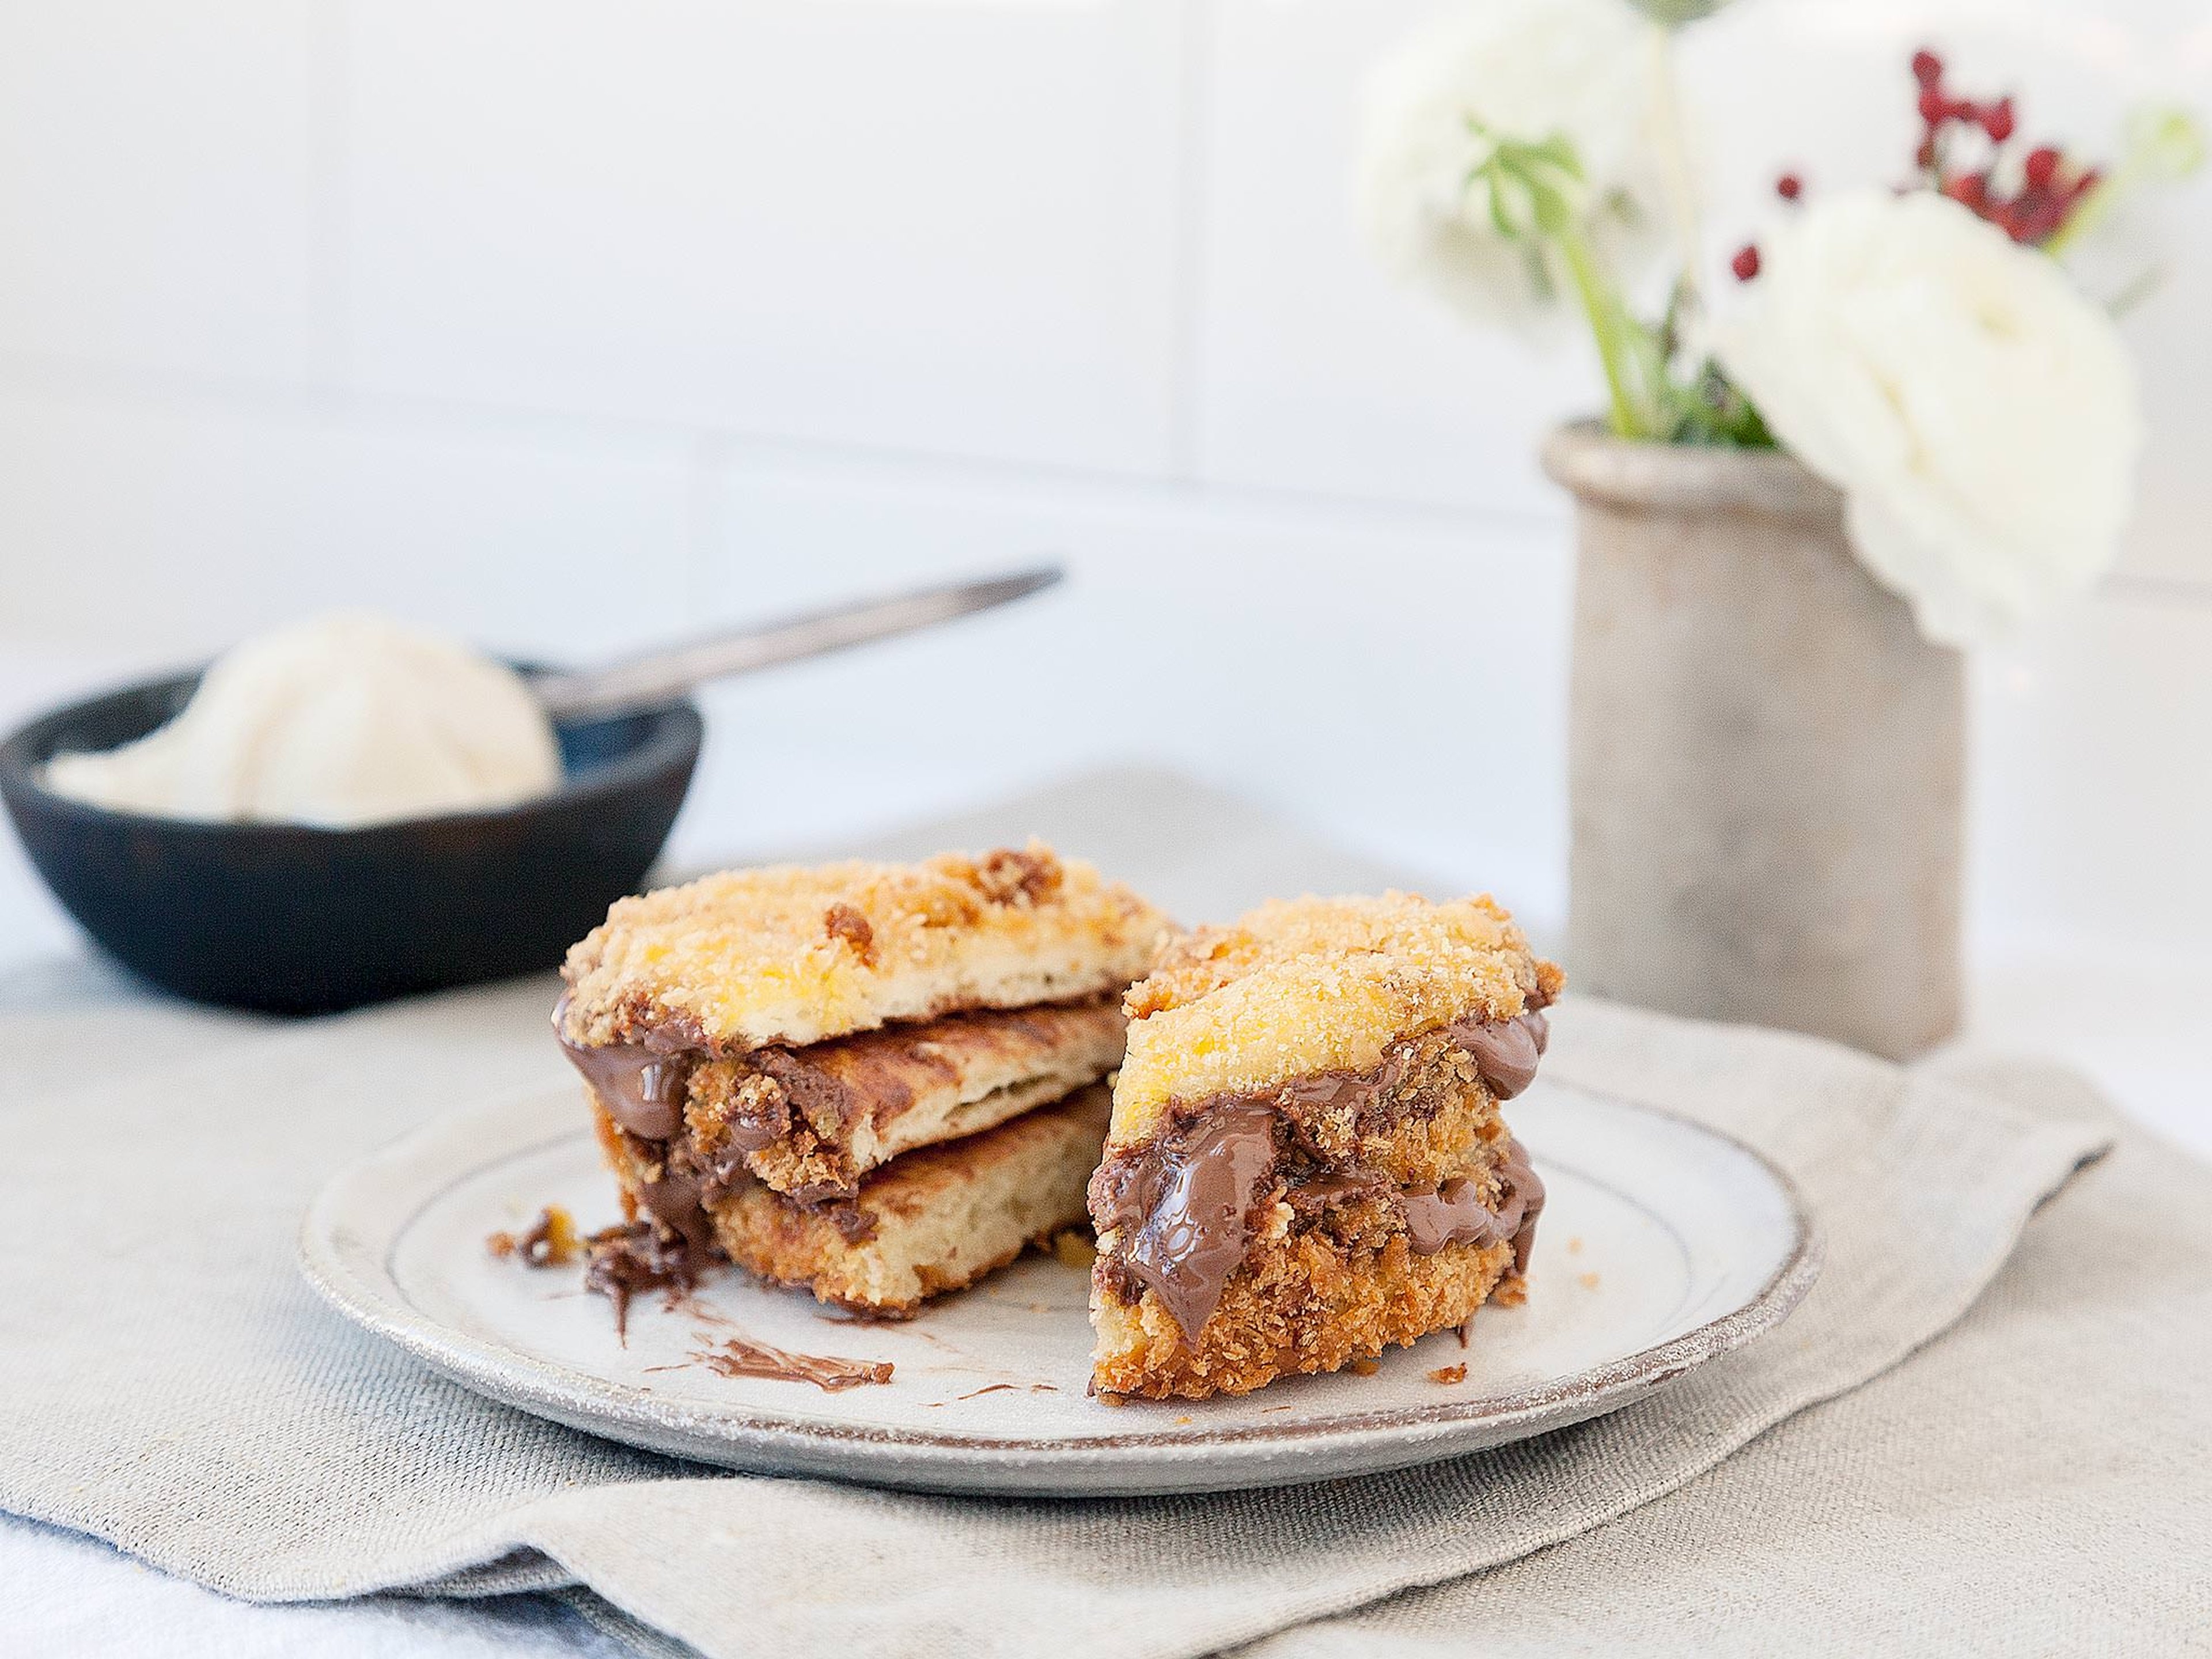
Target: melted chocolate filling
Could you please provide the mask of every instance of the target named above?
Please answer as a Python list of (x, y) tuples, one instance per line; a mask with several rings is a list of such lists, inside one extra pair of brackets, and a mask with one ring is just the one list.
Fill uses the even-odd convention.
[(1540, 1011), (1532, 1010), (1504, 1021), (1462, 1021), (1446, 1029), (1448, 1037), (1468, 1054), (1497, 1098), (1502, 1101), (1517, 1097), (1532, 1084), (1548, 1042), (1548, 1019)]
[(638, 1182), (638, 1196), (644, 1208), (667, 1232), (682, 1238), (692, 1251), (709, 1256), (714, 1249), (714, 1231), (705, 1202), (711, 1180), (678, 1172), (664, 1163), (660, 1179)]
[[(817, 1048), (795, 1050), (772, 1045), (744, 1052), (745, 1084), (726, 1100), (714, 1103), (720, 1132), (708, 1152), (686, 1117), (686, 1104), (698, 1066), (730, 1057), (682, 1015), (640, 1030), (629, 1042), (591, 1047), (569, 1042), (566, 1031), (567, 994), (553, 1011), (554, 1030), (565, 1054), (621, 1132), (635, 1165), (661, 1173), (636, 1185), (639, 1202), (663, 1228), (702, 1251), (712, 1248), (711, 1209), (726, 1195), (753, 1180), (744, 1161), (805, 1127), (872, 1112), (878, 1123), (910, 1106), (918, 1079), (957, 1078), (956, 1068), (936, 1050), (940, 1025), (1016, 1028), (1016, 1036), (1047, 1051), (1058, 1034), (1106, 1012), (1121, 1028), (1110, 997), (1027, 1010), (983, 1009), (952, 1013), (903, 1033), (891, 1028), (829, 1040)], [(789, 1188), (784, 1196), (831, 1223), (848, 1242), (860, 1243), (875, 1233), (875, 1220), (855, 1203), (852, 1182), (830, 1181)], [(842, 1049), (834, 1065), (822, 1056)]]
[[(754, 1178), (744, 1166), (744, 1154), (761, 1150), (790, 1129), (789, 1105), (774, 1101), (774, 1121), (732, 1114), (721, 1146), (712, 1157), (702, 1153), (687, 1129), (683, 1111), (691, 1072), (710, 1053), (696, 1032), (674, 1027), (649, 1029), (639, 1042), (593, 1048), (572, 1043), (562, 1030), (568, 999), (564, 992), (551, 1017), (562, 1050), (628, 1139), (645, 1144), (635, 1149), (640, 1164), (659, 1166), (659, 1178), (637, 1182), (639, 1201), (666, 1237), (678, 1240), (701, 1261), (716, 1254), (710, 1206)], [(840, 1191), (802, 1191), (789, 1198), (829, 1219), (848, 1243), (862, 1243), (875, 1232), (875, 1220)], [(767, 1049), (754, 1058), (772, 1062), (779, 1052)]]
[(616, 1121), (629, 1133), (647, 1140), (664, 1141), (673, 1138), (683, 1127), (683, 1111), (690, 1072), (698, 1056), (686, 1033), (653, 1029), (641, 1042), (592, 1048), (570, 1042), (562, 1029), (568, 999), (565, 992), (553, 1011), (552, 1024), (562, 1050)]
[(1452, 1244), (1468, 1244), (1484, 1248), (1510, 1238), (1514, 1248), (1514, 1272), (1526, 1273), (1538, 1218), (1545, 1204), (1546, 1191), (1517, 1139), (1509, 1139), (1499, 1172), (1504, 1186), (1499, 1208), (1494, 1212), (1483, 1204), (1472, 1181), (1463, 1178), (1446, 1182), (1439, 1189), (1408, 1189), (1399, 1194), (1412, 1249), (1419, 1255), (1432, 1255)]
[(1187, 1333), (1195, 1333), (1212, 1314), (1226, 1282), (1247, 1252), (1253, 1200), (1276, 1166), (1278, 1114), (1268, 1105), (1249, 1099), (1232, 1099), (1191, 1123), (1172, 1154), (1159, 1159), (1131, 1160), (1117, 1168), (1127, 1178), (1109, 1186), (1110, 1200), (1099, 1218), (1121, 1235), (1116, 1255), (1124, 1269), (1157, 1293)]
[[(1091, 1186), (1094, 1218), (1117, 1237), (1108, 1272), (1124, 1279), (1128, 1299), (1149, 1287), (1188, 1337), (1203, 1328), (1249, 1248), (1255, 1201), (1272, 1187), (1279, 1165), (1302, 1138), (1282, 1104), (1352, 1109), (1364, 1119), (1380, 1115), (1411, 1062), (1409, 1048), (1399, 1044), (1373, 1072), (1321, 1073), (1264, 1095), (1218, 1097), (1188, 1111), (1161, 1136), (1102, 1165)], [(1482, 1203), (1475, 1182), (1462, 1177), (1437, 1188), (1399, 1190), (1387, 1176), (1369, 1169), (1330, 1170), (1282, 1183), (1281, 1196), (1300, 1216), (1316, 1216), (1335, 1205), (1391, 1193), (1396, 1199), (1414, 1252), (1430, 1255), (1454, 1244), (1513, 1243), (1516, 1272), (1525, 1273), (1545, 1191), (1518, 1142), (1509, 1139), (1498, 1171), (1504, 1188), (1495, 1212)], [(1548, 1041), (1548, 1022), (1534, 1008), (1506, 1021), (1461, 1021), (1443, 1034), (1471, 1057), (1486, 1084), (1498, 1099), (1512, 1098), (1528, 1089)]]

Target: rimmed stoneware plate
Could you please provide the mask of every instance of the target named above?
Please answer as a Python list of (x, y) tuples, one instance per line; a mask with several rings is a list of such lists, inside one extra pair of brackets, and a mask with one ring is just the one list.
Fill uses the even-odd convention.
[[(571, 1090), (520, 1098), (433, 1124), (333, 1180), (311, 1207), (301, 1238), (306, 1276), (342, 1312), (472, 1389), (533, 1413), (617, 1440), (725, 1467), (936, 1491), (1078, 1495), (1201, 1492), (1306, 1481), (1408, 1466), (1528, 1437), (1620, 1408), (1770, 1330), (1801, 1301), (1819, 1271), (1819, 1244), (1787, 1179), (1747, 1147), (1689, 1121), (1615, 1100), (1540, 1083), (1514, 1105), (1511, 1119), (1550, 1191), (1523, 1306), (1479, 1312), (1464, 1347), (1450, 1331), (1385, 1355), (1375, 1374), (1290, 1379), (1241, 1399), (1111, 1405), (1088, 1397), (1087, 1275), (1049, 1256), (1032, 1256), (906, 1324), (859, 1324), (731, 1272), (675, 1304), (641, 1297), (620, 1344), (606, 1301), (582, 1291), (577, 1267), (532, 1269), (487, 1251), (489, 1233), (526, 1225), (544, 1204), (563, 1205), (587, 1231), (617, 1218), (611, 1186)], [(827, 1394), (801, 1382), (721, 1376), (694, 1358), (738, 1335), (792, 1352), (893, 1363), (890, 1382)]]

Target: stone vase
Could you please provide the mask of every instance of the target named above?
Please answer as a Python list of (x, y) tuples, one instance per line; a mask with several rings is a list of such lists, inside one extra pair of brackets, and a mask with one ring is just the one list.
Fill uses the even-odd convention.
[(1542, 453), (1547, 472), (1577, 497), (1578, 535), (1570, 719), (1571, 838), (1568, 973), (1579, 990), (1686, 1015), (1793, 1028), (1896, 1059), (1911, 1056), (1951, 1036), (1960, 1023), (1966, 692), (1960, 654), (1922, 639), (1905, 604), (1869, 576), (1846, 543), (1840, 495), (1786, 455), (1627, 442), (1588, 424), (1555, 432)]

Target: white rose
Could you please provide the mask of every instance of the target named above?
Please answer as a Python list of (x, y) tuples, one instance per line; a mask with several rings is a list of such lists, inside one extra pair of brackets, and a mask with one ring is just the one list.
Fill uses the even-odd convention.
[(1534, 143), (1559, 136), (1571, 143), (1583, 171), (1585, 215), (1617, 272), (1662, 245), (1660, 199), (1654, 164), (1650, 26), (1620, 0), (1478, 0), (1413, 35), (1375, 66), (1366, 83), (1360, 167), (1360, 210), (1369, 240), (1386, 270), (1423, 284), (1478, 320), (1534, 321), (1563, 290), (1562, 275), (1495, 225), (1487, 185), (1468, 179), (1490, 147), (1469, 125), (1470, 116), (1493, 136)]
[(2133, 469), (2143, 434), (2133, 366), (2113, 325), (2046, 256), (2021, 246), (1957, 204), (1929, 191), (1899, 196), (1872, 190), (1822, 197), (1761, 240), (1762, 269), (1714, 341), (1719, 360), (1787, 449), (1845, 494), (1848, 530), (1859, 556), (1878, 580), (1909, 600), (1924, 635), (1962, 646), (1999, 636), (2062, 596), (2086, 586), (2113, 562), (2131, 504)]

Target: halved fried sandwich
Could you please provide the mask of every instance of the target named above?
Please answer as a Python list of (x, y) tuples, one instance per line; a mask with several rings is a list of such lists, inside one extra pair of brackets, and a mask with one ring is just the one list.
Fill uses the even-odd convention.
[(1103, 1139), (1100, 1102), (1051, 1108), (1105, 1076), (1122, 1054), (1121, 989), (1143, 968), (1170, 924), (1136, 895), (1037, 843), (972, 859), (951, 854), (909, 866), (854, 863), (728, 872), (614, 905), (606, 921), (569, 952), (556, 1031), (586, 1082), (628, 1210), (665, 1248), (676, 1239), (699, 1261), (721, 1256), (858, 1309), (908, 1313), (922, 1297), (963, 1285), (1018, 1251), (1024, 1239), (1082, 1220), (1081, 1186)]
[(1227, 928), (1206, 928), (1173, 942), (1125, 1002), (1131, 1021), (1106, 1154), (1090, 1190), (1099, 1249), (1093, 1280), (1094, 1388), (1118, 1394), (1192, 1397), (1247, 1392), (1286, 1373), (1328, 1371), (1468, 1319), (1486, 1299), (1518, 1300), (1543, 1197), (1542, 1186), (1498, 1109), (1531, 1082), (1548, 1036), (1543, 1012), (1564, 981), (1488, 896), (1438, 904), (1395, 892), (1380, 897), (1268, 902)]

